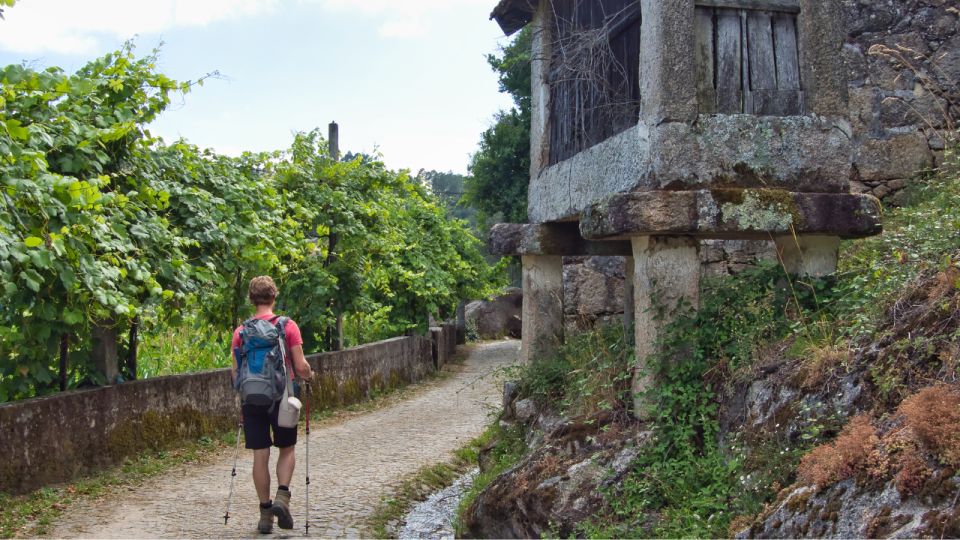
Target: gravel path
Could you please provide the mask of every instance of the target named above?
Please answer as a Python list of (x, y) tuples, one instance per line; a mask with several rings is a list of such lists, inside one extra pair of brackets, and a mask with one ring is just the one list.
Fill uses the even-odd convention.
[[(404, 399), (378, 410), (312, 427), (310, 441), (310, 537), (359, 537), (362, 524), (378, 505), (381, 497), (393, 491), (404, 477), (427, 465), (447, 460), (450, 453), (481, 433), (492, 410), (500, 404), (496, 369), (516, 362), (519, 346), (516, 340), (473, 345), (463, 366), (452, 366), (452, 376), (425, 384)], [(234, 452), (226, 452), (208, 464), (184, 466), (135, 487), (71, 508), (59, 518), (50, 536), (58, 538), (161, 538), (262, 537), (256, 533), (257, 501), (250, 478), (252, 454), (242, 449), (229, 525), (224, 527), (223, 518)], [(304, 533), (304, 433), (297, 447), (297, 467), (292, 488), (295, 528), (289, 532), (275, 528), (275, 537), (301, 537)]]

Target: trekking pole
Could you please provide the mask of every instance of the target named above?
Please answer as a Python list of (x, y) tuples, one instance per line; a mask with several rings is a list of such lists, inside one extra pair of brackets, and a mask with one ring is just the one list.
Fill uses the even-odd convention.
[(230, 515), (229, 513), (235, 478), (237, 475), (237, 464), (239, 456), (241, 431), (243, 427), (242, 416), (242, 412), (238, 426), (235, 458), (231, 474), (231, 478), (229, 491), (224, 518), (224, 526), (227, 526)]
[(310, 428), (310, 390), (309, 383), (305, 381), (304, 386), (305, 393), (304, 397), (306, 420), (305, 462), (305, 517), (305, 536), (309, 536), (309, 529), (310, 525), (309, 518), (309, 489), (310, 485), (309, 452)]

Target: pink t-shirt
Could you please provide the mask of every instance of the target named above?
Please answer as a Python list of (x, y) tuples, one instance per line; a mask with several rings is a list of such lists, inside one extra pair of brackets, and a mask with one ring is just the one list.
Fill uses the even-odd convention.
[[(284, 327), (286, 346), (286, 362), (289, 374), (292, 380), (294, 377), (294, 373), (292, 361), (292, 348), (303, 344), (301, 332), (298, 326), (292, 319), (288, 319)], [(236, 328), (233, 334), (231, 346), (231, 353), (242, 345), (240, 337), (241, 325)], [(255, 319), (268, 320), (277, 316), (272, 313), (256, 316)]]

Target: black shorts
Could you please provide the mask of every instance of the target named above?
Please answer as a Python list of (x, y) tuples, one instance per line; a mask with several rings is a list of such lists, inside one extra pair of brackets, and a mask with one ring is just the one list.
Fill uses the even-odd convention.
[(281, 448), (293, 446), (297, 443), (297, 427), (285, 428), (278, 425), (279, 402), (273, 406), (273, 410), (269, 412), (270, 407), (266, 407), (246, 404), (242, 406), (243, 418), (243, 425), (245, 440), (245, 448), (254, 450), (268, 448), (272, 445)]

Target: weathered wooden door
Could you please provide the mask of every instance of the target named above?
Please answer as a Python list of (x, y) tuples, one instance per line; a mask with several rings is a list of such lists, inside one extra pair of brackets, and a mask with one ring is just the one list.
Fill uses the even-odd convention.
[(774, 115), (779, 116), (803, 114), (804, 109), (798, 50), (797, 29), (798, 0), (696, 0), (696, 58), (699, 108), (701, 113)]

